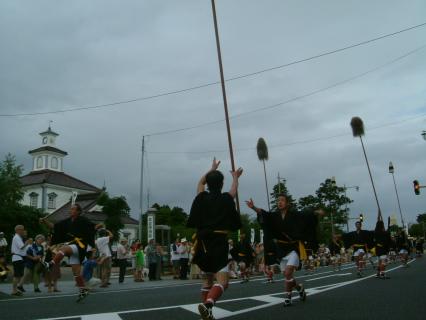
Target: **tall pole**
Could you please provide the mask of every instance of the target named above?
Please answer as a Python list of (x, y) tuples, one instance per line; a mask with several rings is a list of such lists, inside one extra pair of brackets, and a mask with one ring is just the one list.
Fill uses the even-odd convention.
[[(216, 42), (218, 59), (220, 72), (221, 82), (222, 91), (226, 123), (228, 140), (232, 171), (235, 171), (235, 165), (233, 151), (231, 132), (230, 125), (228, 110), (226, 92), (224, 76), (222, 60), (221, 54), (219, 34), (217, 21), (215, 4), (215, 0), (211, 0), (213, 17), (214, 23)], [(237, 211), (240, 212), (240, 209), (238, 192), (237, 190), (236, 197), (236, 203)]]
[(363, 137), (359, 136), (362, 146), (363, 151), (365, 158), (369, 174), (373, 189), (378, 209), (378, 220), (383, 220), (382, 218), (381, 209), (379, 203), (378, 198), (373, 180), (369, 164), (362, 138)]
[(144, 161), (145, 141), (145, 136), (143, 136), (142, 141), (142, 148), (141, 163), (141, 167), (140, 186), (140, 212), (139, 231), (139, 240), (142, 241), (143, 218), (143, 186), (144, 166)]
[[(349, 231), (349, 221), (348, 210), (348, 206), (346, 202), (345, 203), (345, 212), (347, 215), (346, 223), (347, 231), (348, 233)], [(345, 183), (344, 185), (344, 191), (345, 199), (347, 198), (347, 194), (346, 190), (347, 190)]]
[(263, 162), (264, 172), (265, 179), (266, 193), (267, 197), (268, 207), (269, 212), (271, 211), (270, 206), (270, 201), (268, 187), (266, 172), (265, 160), (261, 161)]
[(392, 174), (395, 190), (398, 204), (400, 216), (403, 228), (405, 231), (405, 225), (403, 217), (401, 208), (400, 203), (399, 197), (397, 189), (396, 182), (394, 177), (394, 173), (392, 171), (391, 175)]
[(281, 187), (280, 180), (281, 182), (279, 171), (278, 174), (278, 194), (281, 194)]

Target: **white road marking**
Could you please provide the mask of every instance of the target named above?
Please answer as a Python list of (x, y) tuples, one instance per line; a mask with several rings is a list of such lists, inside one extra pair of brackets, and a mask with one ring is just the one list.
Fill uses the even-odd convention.
[[(181, 283), (174, 285), (160, 285), (149, 287), (142, 286), (138, 288), (99, 291), (91, 292), (90, 295), (106, 294), (113, 293), (119, 293), (141, 291), (152, 290), (156, 289), (169, 288), (174, 288), (188, 286), (198, 286), (202, 284), (202, 282), (194, 282), (192, 283)], [(70, 294), (60, 294), (48, 295), (33, 297), (20, 297), (18, 300), (17, 298), (1, 299), (0, 303), (10, 301), (23, 301), (28, 300), (51, 299), (67, 297), (77, 297), (77, 292)], [(305, 278), (335, 272), (334, 270), (306, 275), (298, 276), (295, 278), (298, 279)], [(257, 281), (265, 281), (266, 277), (262, 275), (263, 276), (258, 276), (252, 277), (250, 281), (254, 282)], [(233, 284), (240, 284), (241, 280), (236, 281), (230, 281), (230, 285)], [(353, 265), (346, 268), (342, 268), (342, 270), (350, 269), (356, 267)], [(284, 281), (284, 278), (274, 280), (275, 282), (279, 282)], [(319, 268), (324, 268), (323, 266)]]
[(101, 314), (85, 315), (81, 317), (81, 320), (122, 320), (122, 318), (117, 314), (119, 313), (104, 313), (106, 314)]
[[(223, 309), (219, 308), (215, 306), (214, 309), (214, 316), (217, 318), (222, 318), (231, 316), (233, 313), (233, 312)], [(191, 305), (185, 305), (180, 307), (183, 309), (192, 312), (198, 315), (199, 314), (198, 309), (198, 304), (189, 304)]]
[(260, 301), (268, 303), (278, 303), (282, 302), (282, 298), (278, 298), (268, 295), (262, 295), (264, 296), (260, 296), (252, 297), (251, 299)]
[[(239, 301), (251, 299), (268, 303), (232, 312), (221, 308), (214, 308), (214, 314), (217, 319), (225, 318), (269, 307), (280, 304), (282, 303), (282, 299), (274, 297), (283, 294), (283, 291), (273, 294), (239, 298), (219, 301), (218, 304), (235, 301)], [(187, 305), (179, 305), (145, 309), (122, 311), (113, 314), (118, 316), (115, 318), (105, 318), (113, 313), (108, 313), (92, 315), (71, 316), (54, 318), (44, 319), (45, 320), (61, 320), (80, 317), (84, 320), (106, 319), (109, 320), (121, 320), (119, 314), (135, 313), (153, 311), (171, 309), (177, 309), (181, 308), (198, 314), (198, 309), (194, 309), (197, 304), (191, 304)], [(372, 275), (352, 280), (306, 289), (307, 295), (309, 296), (321, 293), (359, 282), (366, 280), (375, 276), (375, 274)], [(400, 265), (396, 267), (388, 269), (387, 273), (401, 268), (404, 266)], [(293, 296), (293, 300), (299, 300), (299, 295)], [(410, 263), (415, 262), (416, 258), (408, 262)], [(97, 315), (97, 318), (92, 317)], [(92, 318), (86, 318), (90, 316)]]
[(320, 277), (306, 280), (305, 282), (308, 282), (322, 279), (332, 277), (336, 277), (343, 276), (352, 275), (352, 273), (346, 273), (340, 274), (342, 273), (338, 274), (340, 273), (336, 274), (334, 274)]

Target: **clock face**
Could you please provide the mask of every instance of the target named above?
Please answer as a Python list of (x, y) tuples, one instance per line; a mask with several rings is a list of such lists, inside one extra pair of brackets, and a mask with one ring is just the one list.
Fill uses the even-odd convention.
[(46, 138), (48, 137), (44, 137), (42, 141), (43, 144), (47, 144), (48, 139)]

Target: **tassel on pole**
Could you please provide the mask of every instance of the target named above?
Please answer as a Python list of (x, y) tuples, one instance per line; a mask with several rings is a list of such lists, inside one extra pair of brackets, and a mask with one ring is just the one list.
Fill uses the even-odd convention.
[(362, 147), (368, 170), (375, 197), (376, 202), (378, 209), (378, 215), (377, 220), (379, 221), (383, 221), (381, 210), (379, 202), (373, 179), (368, 160), (363, 141), (362, 137), (365, 133), (364, 126), (362, 119), (359, 117), (353, 117), (351, 120), (350, 124), (352, 128), (353, 136), (355, 137), (359, 137), (361, 142)]
[(270, 203), (267, 179), (266, 170), (266, 166), (265, 161), (267, 161), (269, 157), (267, 145), (265, 140), (262, 137), (258, 139), (258, 140), (256, 149), (259, 160), (263, 162), (264, 173), (266, 190), (267, 200), (269, 212), (271, 210), (270, 207)]

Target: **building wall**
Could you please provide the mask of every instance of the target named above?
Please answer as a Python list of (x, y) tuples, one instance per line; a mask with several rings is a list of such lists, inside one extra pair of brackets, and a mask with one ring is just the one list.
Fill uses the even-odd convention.
[[(91, 191), (69, 188), (61, 186), (57, 186), (48, 184), (40, 185), (36, 185), (25, 187), (23, 187), (24, 195), (23, 199), (21, 200), (21, 204), (30, 206), (30, 195), (33, 191), (39, 195), (38, 199), (37, 208), (41, 209), (43, 204), (43, 186), (46, 188), (44, 193), (45, 197), (45, 212), (50, 214), (69, 202), (73, 191), (75, 191), (79, 194), (84, 194), (91, 193)], [(57, 193), (56, 202), (56, 206), (53, 210), (48, 208), (48, 195), (51, 193)]]

